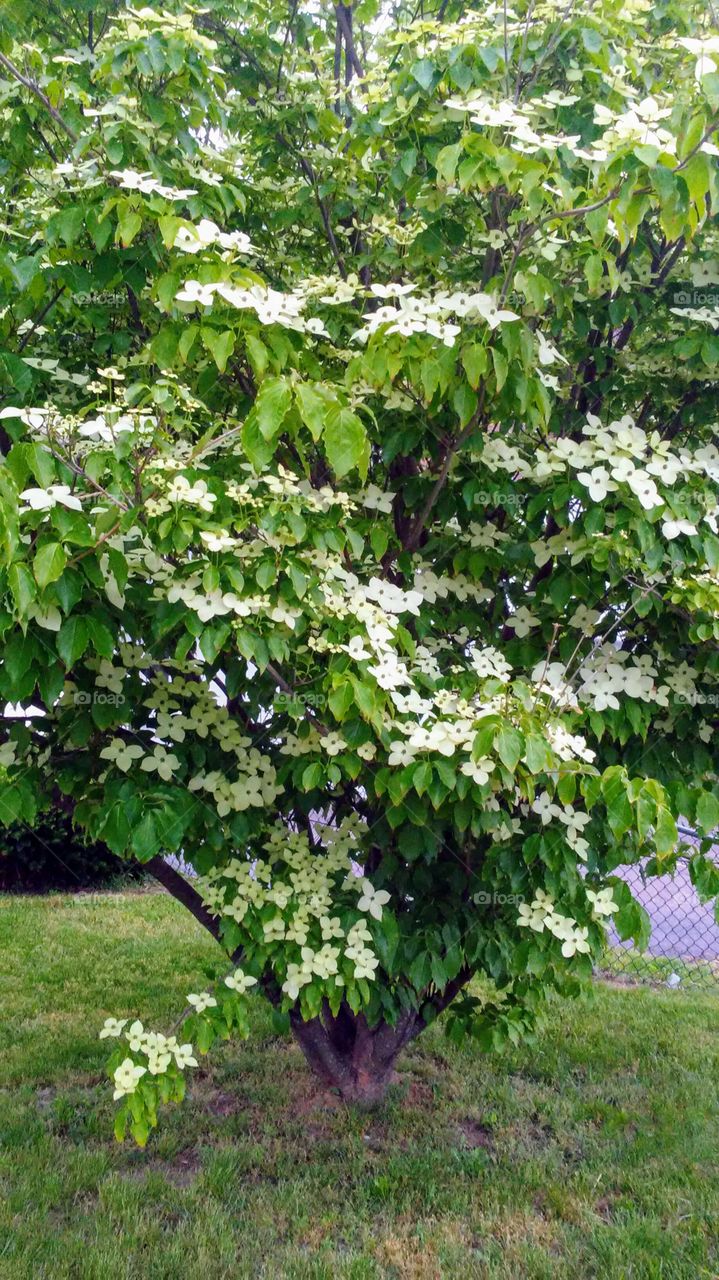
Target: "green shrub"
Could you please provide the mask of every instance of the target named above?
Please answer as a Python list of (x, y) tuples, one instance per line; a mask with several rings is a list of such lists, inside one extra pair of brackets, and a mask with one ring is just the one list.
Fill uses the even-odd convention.
[(33, 830), (22, 822), (0, 829), (0, 891), (37, 892), (61, 889), (70, 891), (106, 886), (119, 880), (138, 879), (142, 874), (141, 869), (117, 857), (102, 842), (84, 843), (80, 833), (74, 829), (69, 815), (55, 812), (42, 815)]

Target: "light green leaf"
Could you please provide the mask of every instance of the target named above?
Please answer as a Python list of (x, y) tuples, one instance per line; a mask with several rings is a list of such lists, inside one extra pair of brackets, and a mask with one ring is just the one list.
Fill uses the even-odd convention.
[(61, 544), (56, 542), (50, 542), (44, 544), (36, 553), (33, 563), (33, 569), (38, 585), (42, 588), (55, 581), (61, 576), (67, 562), (67, 556)]
[(26, 615), (29, 606), (35, 598), (37, 591), (35, 582), (29, 570), (24, 564), (13, 563), (8, 570), (8, 581), (18, 613), (22, 617)]
[(260, 432), (266, 440), (270, 440), (278, 434), (290, 406), (292, 398), (292, 385), (285, 377), (277, 377), (265, 380), (261, 385), (254, 407), (254, 412)]
[(341, 478), (356, 467), (362, 474), (366, 474), (369, 456), (369, 445), (364, 427), (357, 415), (347, 408), (333, 408), (327, 415), (324, 432), (324, 443), (328, 460), (336, 476)]

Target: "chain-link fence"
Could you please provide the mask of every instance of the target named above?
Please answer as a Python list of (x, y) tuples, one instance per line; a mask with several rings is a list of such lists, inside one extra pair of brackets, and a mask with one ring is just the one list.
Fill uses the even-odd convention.
[(715, 918), (712, 904), (701, 905), (690, 879), (686, 863), (680, 862), (674, 874), (657, 877), (645, 877), (640, 866), (620, 868), (618, 872), (626, 881), (635, 897), (648, 912), (653, 927), (647, 950), (641, 953), (630, 943), (623, 943), (612, 933), (610, 947), (600, 969), (600, 973), (628, 982), (644, 982), (671, 987), (699, 988), (719, 995), (719, 926)]

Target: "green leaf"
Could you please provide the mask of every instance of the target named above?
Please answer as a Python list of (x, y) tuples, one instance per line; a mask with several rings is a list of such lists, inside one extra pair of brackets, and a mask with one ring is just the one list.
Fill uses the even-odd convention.
[(487, 369), (487, 348), (477, 343), (464, 347), (462, 351), (461, 360), (471, 387), (476, 390)]
[(41, 254), (29, 256), (18, 259), (7, 258), (7, 264), (20, 291), (24, 291), (36, 276), (40, 268)]
[(712, 792), (704, 791), (699, 798), (696, 809), (696, 819), (699, 826), (706, 835), (710, 834), (719, 827), (719, 800)]
[(597, 255), (592, 255), (585, 261), (584, 268), (585, 277), (591, 293), (596, 293), (598, 290), (603, 277), (603, 261), (601, 257)]
[(285, 377), (277, 377), (266, 380), (262, 383), (255, 402), (254, 411), (260, 432), (267, 441), (273, 439), (279, 432), (292, 400), (292, 385)]
[(37, 583), (42, 588), (55, 581), (61, 576), (67, 562), (67, 556), (61, 544), (56, 542), (50, 542), (44, 544), (36, 553), (33, 563), (33, 569)]
[(47, 223), (47, 233), (51, 243), (60, 240), (67, 245), (72, 245), (79, 237), (82, 231), (84, 222), (84, 210), (82, 204), (76, 204), (52, 216)]
[(178, 353), (183, 361), (187, 361), (200, 329), (197, 324), (189, 324), (183, 331), (179, 339), (178, 346)]
[(658, 855), (673, 853), (678, 841), (678, 833), (675, 820), (670, 811), (664, 806), (660, 806), (654, 833), (654, 845)]
[(160, 840), (155, 821), (155, 814), (148, 810), (135, 828), (132, 836), (131, 845), (132, 851), (139, 860), (144, 862), (155, 856), (160, 851)]
[(429, 91), (433, 85), (436, 71), (435, 65), (427, 59), (422, 59), (415, 62), (410, 69), (410, 74), (423, 89)]
[(269, 360), (269, 354), (267, 348), (257, 335), (248, 333), (245, 337), (245, 343), (248, 358), (254, 373), (259, 379), (263, 376), (268, 366)]
[(85, 652), (91, 639), (87, 622), (83, 616), (71, 616), (62, 625), (57, 636), (57, 650), (67, 669), (70, 669)]
[(18, 563), (13, 563), (8, 571), (8, 581), (18, 613), (21, 617), (25, 616), (29, 606), (35, 599), (37, 591), (35, 582), (29, 570), (25, 565)]
[(18, 396), (26, 397), (33, 388), (33, 372), (23, 359), (8, 351), (0, 351), (0, 372), (3, 376), (0, 381), (8, 387), (12, 387)]
[(581, 31), (581, 37), (585, 48), (588, 52), (595, 53), (599, 52), (603, 45), (603, 40), (601, 35), (596, 31), (590, 28), (583, 28)]
[(242, 445), (249, 460), (257, 472), (263, 471), (271, 459), (274, 453), (275, 446), (267, 440), (260, 430), (256, 415), (252, 412), (246, 419), (241, 432)]
[(328, 409), (333, 403), (314, 384), (303, 382), (295, 385), (295, 396), (301, 418), (310, 431), (314, 440), (319, 441)]
[(327, 416), (324, 433), (324, 443), (328, 460), (337, 478), (341, 478), (356, 467), (365, 475), (369, 457), (369, 448), (365, 430), (358, 416), (346, 408), (332, 408)]
[(508, 362), (504, 354), (497, 349), (493, 347), (491, 351), (495, 374), (497, 393), (501, 390), (506, 381), (508, 373)]
[(119, 217), (116, 237), (119, 243), (124, 247), (129, 247), (142, 227), (142, 219), (140, 215), (130, 208), (124, 208)]
[(533, 774), (540, 773), (551, 766), (551, 757), (546, 740), (537, 734), (529, 733), (526, 738), (525, 757), (528, 767)]
[(223, 374), (235, 344), (235, 337), (231, 330), (220, 332), (204, 326), (201, 330), (201, 338), (204, 346), (211, 353), (219, 371)]
[(373, 928), (375, 950), (382, 965), (387, 971), (391, 972), (393, 963), (397, 952), (400, 936), (397, 921), (392, 911), (385, 907), (383, 910), (381, 922)]
[(411, 983), (417, 991), (421, 992), (428, 986), (431, 977), (430, 954), (425, 950), (420, 952), (410, 966), (408, 976)]
[(466, 384), (461, 384), (455, 391), (452, 398), (453, 407), (459, 418), (460, 427), (464, 428), (469, 423), (477, 408), (478, 398), (475, 392)]
[(457, 166), (463, 148), (461, 142), (456, 144), (443, 147), (438, 153), (435, 161), (435, 165), (438, 175), (447, 184), (451, 183), (454, 179)]
[(515, 770), (521, 756), (523, 748), (523, 739), (521, 733), (512, 726), (504, 726), (497, 735), (495, 743), (498, 755), (507, 768), (511, 771)]

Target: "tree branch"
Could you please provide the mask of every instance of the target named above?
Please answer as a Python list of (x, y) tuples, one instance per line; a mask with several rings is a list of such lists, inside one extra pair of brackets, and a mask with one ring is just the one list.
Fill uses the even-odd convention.
[(46, 110), (73, 143), (78, 141), (78, 136), (74, 131), (65, 121), (61, 115), (36, 83), (22, 74), (4, 54), (0, 51), (0, 66), (7, 70), (9, 74), (32, 93), (42, 104)]
[(223, 945), (218, 921), (208, 911), (200, 895), (193, 887), (188, 880), (167, 863), (161, 856), (157, 855), (144, 864), (145, 868), (161, 883), (168, 893), (181, 903), (221, 946)]

